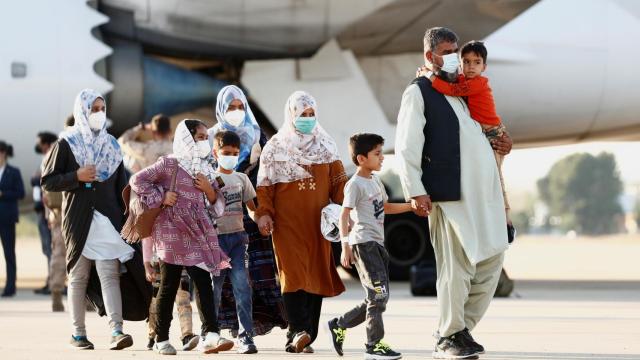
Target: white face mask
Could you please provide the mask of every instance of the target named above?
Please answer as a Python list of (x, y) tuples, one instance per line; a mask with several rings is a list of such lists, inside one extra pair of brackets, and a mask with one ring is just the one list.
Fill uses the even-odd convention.
[(234, 111), (230, 111), (225, 114), (225, 120), (231, 125), (235, 127), (236, 127), (240, 126), (243, 122), (246, 114), (244, 110), (232, 110)]
[(443, 61), (443, 65), (441, 66), (441, 70), (450, 73), (456, 73), (458, 70), (460, 64), (459, 62), (459, 58), (457, 53), (453, 53), (442, 56)]
[(98, 112), (92, 113), (91, 113), (88, 118), (88, 122), (89, 126), (92, 130), (97, 130), (95, 131), (101, 130), (106, 122), (106, 116), (105, 112), (101, 111)]
[(208, 140), (203, 140), (201, 141), (197, 141), (196, 143), (197, 153), (200, 158), (206, 158), (211, 152), (211, 147)]
[(237, 166), (239, 158), (239, 156), (231, 156), (219, 155), (218, 158), (218, 165), (224, 169), (227, 170), (233, 170)]

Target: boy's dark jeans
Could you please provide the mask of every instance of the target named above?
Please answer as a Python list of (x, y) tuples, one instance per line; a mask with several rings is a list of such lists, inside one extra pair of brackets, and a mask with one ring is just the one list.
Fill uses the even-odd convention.
[(384, 338), (384, 328), (382, 314), (385, 310), (389, 295), (389, 288), (388, 269), (389, 257), (388, 253), (384, 247), (374, 241), (353, 245), (352, 249), (355, 260), (355, 265), (359, 275), (361, 283), (366, 293), (366, 298), (362, 303), (338, 318), (337, 325), (343, 328), (352, 328), (366, 321), (367, 341), (367, 345), (373, 345)]
[[(166, 341), (169, 337), (169, 330), (172, 319), (174, 303), (177, 291), (180, 285), (183, 266), (160, 262), (161, 283), (156, 300), (157, 306), (156, 310), (157, 314), (155, 329), (157, 342)], [(214, 306), (214, 302), (213, 291), (211, 283), (211, 277), (209, 272), (195, 266), (186, 266), (186, 271), (194, 282), (196, 291), (196, 302), (199, 312), (202, 325), (201, 331), (201, 335), (205, 335), (209, 332), (214, 332), (219, 333), (219, 329)]]
[(231, 269), (225, 269), (221, 271), (219, 276), (213, 276), (214, 298), (216, 315), (221, 301), (222, 287), (226, 276), (229, 276), (232, 285), (233, 291), (239, 323), (238, 336), (240, 338), (253, 335), (252, 298), (252, 290), (249, 277), (247, 248), (249, 239), (247, 233), (243, 231), (229, 234), (218, 234), (219, 247), (230, 257), (231, 265)]

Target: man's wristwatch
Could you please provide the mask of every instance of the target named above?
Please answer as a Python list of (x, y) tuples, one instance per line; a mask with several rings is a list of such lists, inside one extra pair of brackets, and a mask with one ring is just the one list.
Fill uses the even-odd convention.
[(432, 71), (428, 71), (425, 76), (426, 76), (426, 78), (430, 79), (434, 74)]

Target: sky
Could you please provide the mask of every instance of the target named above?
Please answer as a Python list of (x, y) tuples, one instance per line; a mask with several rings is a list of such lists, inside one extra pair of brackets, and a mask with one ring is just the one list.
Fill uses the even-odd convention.
[(634, 195), (640, 191), (640, 142), (591, 142), (568, 145), (515, 150), (504, 159), (503, 173), (509, 192), (536, 192), (536, 181), (546, 175), (554, 163), (563, 158), (574, 153), (585, 152), (595, 155), (604, 151), (614, 153), (621, 178), (626, 187), (626, 191)]

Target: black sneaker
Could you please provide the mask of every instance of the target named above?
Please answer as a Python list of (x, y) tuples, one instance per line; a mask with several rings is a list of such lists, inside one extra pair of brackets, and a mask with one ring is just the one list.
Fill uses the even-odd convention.
[(337, 317), (327, 322), (328, 329), (334, 348), (338, 355), (343, 356), (343, 344), (345, 339), (346, 333), (346, 329), (339, 327), (337, 323)]
[(461, 333), (464, 337), (467, 342), (467, 344), (478, 352), (478, 354), (484, 354), (485, 350), (483, 346), (475, 341), (470, 332), (466, 327)]
[(155, 340), (152, 336), (151, 338), (149, 338), (146, 348), (148, 349), (146, 350), (153, 350), (154, 344), (155, 344)]
[(79, 350), (90, 350), (94, 349), (94, 345), (88, 340), (86, 336), (73, 336), (71, 337), (70, 346), (73, 348)]
[(389, 347), (388, 345), (381, 341), (379, 341), (373, 345), (366, 345), (366, 351), (364, 355), (364, 360), (393, 360), (402, 358), (401, 353), (396, 352)]
[(200, 337), (196, 335), (193, 334), (185, 336), (182, 340), (182, 350), (185, 351), (190, 351), (194, 349), (199, 343)]
[(111, 350), (121, 350), (125, 348), (129, 347), (133, 345), (133, 340), (131, 336), (127, 334), (125, 334), (120, 331), (115, 331), (111, 337), (111, 340), (109, 348)]
[(434, 359), (478, 359), (479, 352), (467, 343), (463, 330), (447, 337), (440, 337), (437, 343), (434, 351), (432, 355)]

